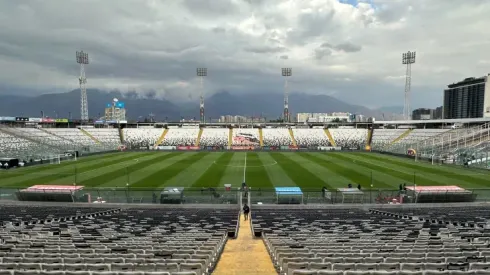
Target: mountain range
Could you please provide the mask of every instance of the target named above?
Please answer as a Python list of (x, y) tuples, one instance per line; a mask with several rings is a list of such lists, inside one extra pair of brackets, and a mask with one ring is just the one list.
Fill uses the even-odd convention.
[[(182, 118), (199, 118), (199, 102), (171, 102), (165, 99), (157, 98), (150, 93), (143, 97), (135, 93), (122, 93), (118, 91), (108, 92), (96, 89), (87, 89), (89, 116), (93, 118), (103, 115), (105, 106), (115, 98), (125, 102), (128, 120), (137, 120), (152, 114), (157, 121), (167, 119), (174, 120)], [(80, 93), (78, 89), (69, 92), (63, 93), (53, 93), (36, 96), (10, 95), (0, 95), (0, 116), (11, 116), (40, 117), (42, 111), (45, 116), (56, 118), (80, 117)], [(248, 94), (234, 94), (223, 90), (205, 99), (206, 118), (215, 118), (224, 115), (262, 116), (271, 119), (275, 119), (281, 116), (283, 109), (282, 94), (269, 93), (265, 94), (254, 93)], [(315, 95), (300, 93), (293, 93), (289, 99), (290, 113), (294, 114), (302, 112), (313, 113), (349, 112), (379, 119), (398, 119), (403, 108), (397, 107), (389, 107), (385, 110), (381, 109), (373, 110), (362, 106), (349, 104), (327, 95)]]

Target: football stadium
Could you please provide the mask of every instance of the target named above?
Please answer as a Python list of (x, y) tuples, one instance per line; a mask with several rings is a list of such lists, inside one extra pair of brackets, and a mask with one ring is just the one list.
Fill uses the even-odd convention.
[(151, 0), (144, 1), (72, 0), (24, 1), (0, 1), (0, 275), (431, 275), (490, 274), (490, 73), (489, 33), (483, 31), (490, 23), (490, 1), (406, 0), (252, 0), (191, 1)]
[[(479, 120), (371, 122), (348, 125), (307, 125), (288, 123), (270, 123), (242, 125), (224, 124), (156, 123), (150, 126), (116, 124), (109, 128), (74, 124), (68, 129), (65, 124), (48, 122), (52, 127), (24, 127), (29, 118), (15, 118), (14, 122), (1, 124), (0, 214), (3, 223), (0, 268), (4, 274), (186, 274), (469, 274), (487, 274), (488, 238), (485, 233), (489, 212), (486, 203), (490, 198), (487, 143), (489, 132), (488, 124)], [(448, 123), (465, 123), (466, 127), (444, 127)], [(246, 255), (255, 257), (254, 265), (242, 260)], [(384, 128), (389, 124), (398, 124), (395, 129)]]

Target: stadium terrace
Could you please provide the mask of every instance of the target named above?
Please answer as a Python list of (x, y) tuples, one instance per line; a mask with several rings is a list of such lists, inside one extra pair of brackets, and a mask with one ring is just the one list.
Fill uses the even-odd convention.
[[(488, 274), (490, 252), (488, 248), (489, 190), (488, 152), (489, 124), (485, 121), (373, 122), (354, 124), (197, 124), (175, 123), (92, 125), (81, 125), (71, 121), (50, 121), (31, 127), (22, 120), (0, 124), (0, 219), (1, 223), (0, 273), (12, 275), (130, 275), (277, 274), (285, 275), (328, 274)], [(251, 218), (245, 221), (241, 209), (251, 208)]]

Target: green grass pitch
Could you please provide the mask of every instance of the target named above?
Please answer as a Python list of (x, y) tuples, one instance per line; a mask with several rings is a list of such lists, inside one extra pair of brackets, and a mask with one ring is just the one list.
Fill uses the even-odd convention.
[(297, 186), (306, 191), (318, 191), (324, 186), (330, 189), (344, 188), (350, 183), (355, 185), (360, 184), (364, 188), (385, 189), (397, 190), (402, 183), (430, 186), (456, 185), (468, 189), (484, 189), (490, 186), (490, 173), (486, 171), (470, 170), (448, 165), (432, 165), (426, 162), (418, 162), (408, 159), (365, 152), (185, 152), (124, 152), (86, 157), (73, 161), (0, 171), (0, 188), (21, 188), (39, 184), (71, 185), (75, 184), (87, 187), (105, 188), (124, 187), (136, 188), (161, 189), (165, 187), (191, 187), (195, 188), (222, 187), (226, 184), (230, 184), (234, 187), (239, 187), (244, 180), (252, 188), (271, 189), (275, 187)]

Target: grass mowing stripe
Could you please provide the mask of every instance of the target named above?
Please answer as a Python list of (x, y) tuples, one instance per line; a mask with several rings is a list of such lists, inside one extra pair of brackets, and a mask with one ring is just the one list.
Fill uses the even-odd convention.
[[(243, 163), (245, 171), (245, 181), (249, 187), (269, 189), (273, 189), (274, 187), (266, 171), (263, 166), (264, 164), (259, 157), (257, 153), (252, 153), (246, 152), (246, 165), (245, 162), (245, 157)], [(235, 184), (234, 182), (229, 184)], [(242, 173), (243, 176), (243, 170)]]
[[(164, 169), (159, 170), (155, 173), (151, 174), (144, 178), (132, 184), (131, 183), (131, 187), (155, 187), (164, 185), (168, 180), (180, 173), (185, 169), (194, 163), (200, 160), (209, 153), (205, 152), (200, 152), (180, 160), (168, 166)], [(153, 163), (157, 163), (154, 160)]]
[(5, 179), (13, 177), (22, 176), (38, 172), (43, 172), (55, 169), (57, 169), (73, 165), (85, 163), (95, 161), (99, 161), (102, 159), (108, 159), (121, 155), (115, 152), (114, 154), (99, 156), (99, 158), (95, 158), (95, 156), (92, 156), (75, 161), (65, 161), (55, 165), (51, 164), (45, 164), (28, 167), (16, 169), (12, 169), (0, 172), (0, 179)]
[(281, 153), (272, 153), (271, 151), (270, 155), (286, 173), (295, 183), (299, 187), (300, 187), (305, 191), (315, 189), (313, 190), (318, 191), (320, 187), (324, 186), (331, 189), (332, 187), (315, 175), (303, 167), (300, 163), (293, 160), (285, 156)]
[[(345, 161), (355, 161), (356, 163), (366, 167), (372, 170), (389, 175), (393, 177), (399, 178), (409, 183), (413, 184), (416, 176), (414, 173), (410, 173), (397, 170), (390, 168), (386, 168), (379, 165), (373, 164), (358, 158), (352, 158), (345, 156), (350, 154), (348, 153), (333, 153), (329, 155), (331, 156)], [(420, 178), (417, 181), (419, 184), (437, 186), (438, 185), (445, 185), (447, 184), (425, 178)]]
[(151, 160), (140, 161), (133, 165), (129, 165), (126, 167), (113, 170), (105, 174), (95, 177), (86, 180), (81, 182), (80, 185), (91, 186), (96, 186), (101, 185), (111, 180), (121, 176), (126, 175), (143, 168), (156, 162), (164, 160), (175, 156), (183, 153), (176, 153), (172, 154), (165, 154), (156, 158), (150, 159)]
[(364, 175), (353, 169), (347, 168), (337, 164), (334, 162), (324, 158), (318, 157), (317, 155), (313, 155), (308, 153), (299, 153), (306, 158), (316, 162), (321, 165), (335, 172), (352, 181), (353, 185), (357, 184), (361, 184), (361, 185), (366, 187), (374, 184), (377, 188), (381, 188), (394, 189), (393, 185), (388, 185), (385, 183)]
[(381, 161), (385, 163), (392, 163), (403, 166), (411, 168), (415, 170), (423, 171), (431, 174), (438, 175), (442, 175), (446, 174), (449, 177), (463, 181), (484, 186), (490, 186), (490, 180), (488, 180), (476, 177), (472, 177), (471, 175), (464, 175), (456, 173), (449, 171), (445, 171), (438, 169), (422, 166), (424, 165), (418, 165), (400, 161), (390, 158), (384, 158), (376, 155), (366, 154), (367, 158), (375, 159)]
[(131, 156), (123, 157), (125, 158), (112, 159), (106, 162), (99, 162), (95, 164), (76, 169), (75, 164), (71, 172), (56, 173), (18, 182), (8, 187), (30, 186), (38, 184), (50, 184), (50, 182), (66, 178), (73, 177), (73, 180), (66, 179), (71, 183), (75, 181), (75, 177), (76, 173), (78, 174), (83, 173), (106, 166), (136, 158), (136, 157), (141, 156), (146, 154), (144, 153), (137, 154), (131, 154)]
[(220, 156), (210, 168), (190, 187), (205, 187), (203, 188), (212, 187), (218, 187), (227, 167), (232, 157), (233, 157), (233, 153), (226, 152), (221, 156)]

